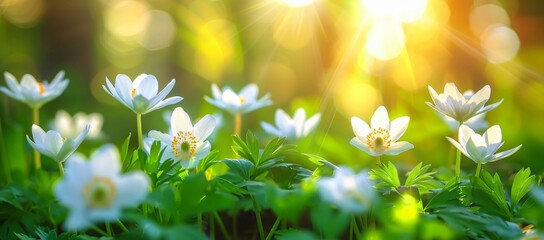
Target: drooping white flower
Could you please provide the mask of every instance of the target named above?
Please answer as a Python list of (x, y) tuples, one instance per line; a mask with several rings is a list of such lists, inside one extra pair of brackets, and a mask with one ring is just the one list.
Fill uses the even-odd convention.
[(272, 104), (269, 93), (261, 98), (257, 99), (259, 89), (258, 89), (257, 85), (252, 83), (244, 87), (239, 93), (235, 93), (231, 88), (227, 86), (223, 88), (222, 92), (216, 84), (212, 84), (212, 89), (213, 99), (206, 96), (205, 99), (207, 101), (211, 104), (228, 112), (232, 114), (243, 114)]
[(366, 171), (362, 171), (356, 175), (349, 167), (340, 166), (334, 173), (333, 177), (324, 177), (317, 181), (318, 188), (321, 198), (325, 201), (335, 205), (340, 209), (352, 213), (361, 213), (367, 211), (370, 207), (375, 197), (375, 192), (373, 188), (373, 182), (369, 179), (369, 175)]
[(161, 163), (168, 159), (172, 159), (177, 162), (180, 162), (183, 168), (194, 168), (200, 160), (209, 154), (212, 145), (206, 140), (214, 130), (216, 124), (213, 116), (209, 115), (205, 116), (193, 126), (190, 118), (186, 112), (181, 107), (177, 107), (172, 114), (171, 121), (171, 133), (167, 134), (154, 130), (150, 131), (146, 140), (148, 146), (150, 146), (152, 142), (157, 140), (161, 142), (162, 147), (167, 147), (161, 159)]
[(116, 147), (110, 144), (101, 147), (92, 153), (89, 161), (79, 154), (75, 154), (67, 160), (65, 175), (54, 187), (54, 191), (61, 204), (69, 208), (69, 214), (64, 225), (67, 230), (80, 230), (88, 227), (95, 222), (114, 221), (120, 217), (122, 208), (136, 206), (146, 198), (150, 182), (149, 177), (141, 171), (134, 171), (127, 174), (121, 175), (121, 166), (119, 153)]
[(275, 115), (275, 121), (276, 127), (270, 124), (265, 122), (260, 122), (263, 129), (270, 134), (280, 137), (285, 137), (290, 140), (298, 140), (303, 138), (313, 131), (319, 122), (321, 115), (322, 114), (318, 113), (306, 120), (306, 111), (302, 108), (298, 108), (291, 119), (288, 114), (281, 109), (277, 109)]
[(398, 139), (403, 135), (407, 128), (409, 123), (409, 117), (405, 116), (396, 118), (396, 119), (390, 122), (387, 110), (384, 106), (380, 106), (375, 112), (372, 117), (370, 126), (364, 121), (356, 117), (352, 117), (351, 122), (355, 137), (351, 139), (350, 143), (365, 152), (373, 156), (381, 156), (382, 154), (391, 155), (396, 155), (413, 148), (414, 146), (410, 143), (405, 141), (397, 142)]
[(165, 99), (165, 98), (175, 85), (175, 78), (162, 90), (158, 93), (158, 82), (155, 76), (146, 74), (141, 74), (132, 82), (130, 78), (123, 74), (117, 74), (115, 82), (115, 86), (106, 78), (107, 87), (103, 85), (104, 90), (127, 107), (134, 111), (137, 114), (144, 114), (161, 108), (170, 105), (180, 102), (183, 98), (178, 96), (172, 97)]
[[(468, 126), (474, 130), (480, 130), (485, 129), (489, 127), (489, 123), (485, 120), (486, 114), (487, 113), (481, 113), (467, 120), (462, 124), (464, 124)], [(456, 120), (448, 116), (447, 116), (440, 113), (438, 115), (448, 126), (451, 130), (458, 130), (460, 123)], [(468, 90), (463, 93), (463, 95), (467, 101), (475, 94), (472, 90)]]
[(90, 125), (86, 125), (84, 129), (74, 138), (67, 137), (63, 137), (58, 131), (52, 130), (45, 132), (42, 128), (37, 125), (33, 124), (32, 127), (32, 136), (34, 141), (32, 141), (28, 135), (26, 137), (28, 141), (34, 149), (58, 162), (64, 162), (79, 146), (85, 138), (88, 133), (90, 129)]
[(513, 154), (520, 149), (522, 145), (516, 147), (499, 153), (495, 153), (504, 143), (502, 140), (501, 126), (495, 125), (491, 127), (482, 135), (476, 133), (469, 127), (465, 125), (461, 125), (459, 128), (459, 140), (458, 142), (448, 137), (446, 137), (460, 152), (477, 163), (483, 164), (499, 160), (507, 157)]
[(431, 86), (428, 86), (429, 91), (434, 104), (427, 102), (425, 103), (441, 114), (452, 118), (461, 123), (465, 122), (473, 117), (491, 110), (502, 104), (502, 98), (499, 102), (486, 106), (485, 105), (489, 99), (491, 90), (488, 84), (485, 86), (469, 98), (466, 98), (457, 88), (454, 83), (447, 83), (444, 88), (444, 93), (438, 94), (436, 92)]
[(103, 116), (99, 113), (95, 113), (87, 114), (80, 112), (76, 113), (73, 117), (63, 110), (59, 110), (56, 114), (53, 124), (53, 128), (57, 131), (63, 136), (67, 138), (76, 138), (83, 130), (87, 125), (90, 125), (90, 130), (86, 137), (89, 138), (95, 138), (100, 135), (103, 122)]
[(25, 103), (32, 108), (39, 108), (44, 104), (56, 98), (62, 94), (66, 88), (69, 82), (68, 80), (64, 78), (64, 71), (59, 71), (50, 83), (46, 81), (39, 82), (31, 75), (27, 74), (23, 75), (20, 85), (14, 76), (8, 72), (5, 72), (4, 74), (8, 88), (4, 87), (0, 87), (0, 91), (17, 100)]

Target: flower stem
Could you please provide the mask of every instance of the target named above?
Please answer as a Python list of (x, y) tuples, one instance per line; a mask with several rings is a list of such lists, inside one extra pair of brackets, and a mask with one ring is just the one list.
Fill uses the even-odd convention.
[(224, 239), (230, 239), (230, 236), (229, 236), (224, 224), (222, 220), (218, 214), (217, 211), (212, 211), (212, 213), (218, 224), (221, 230)]
[(123, 224), (121, 220), (117, 219), (117, 222), (118, 224), (124, 232), (128, 232), (129, 231), (127, 227)]
[(270, 240), (274, 234), (281, 221), (281, 219), (279, 216), (274, 223), (271, 229), (266, 238), (266, 240)]
[[(143, 149), (142, 131), (141, 115), (142, 114), (137, 114), (137, 123), (138, 139), (139, 149)], [(142, 167), (143, 169), (143, 166)]]
[[(351, 227), (353, 231), (354, 231), (356, 239), (360, 239), (360, 231), (358, 226), (357, 223), (355, 215), (354, 214), (351, 218), (350, 229)], [(350, 236), (351, 238), (351, 234), (350, 232)]]
[(61, 177), (64, 176), (64, 169), (62, 163), (63, 162), (57, 162), (58, 164), (58, 166)]
[(251, 196), (253, 203), (254, 209), (256, 216), (257, 223), (258, 225), (259, 235), (261, 240), (263, 240), (265, 239), (264, 235), (264, 231), (263, 227), (262, 220), (260, 212), (260, 209), (256, 201), (254, 196)]
[(235, 126), (234, 133), (238, 136), (240, 136), (241, 132), (242, 122), (242, 115), (239, 113), (238, 113), (234, 115)]
[(376, 159), (376, 165), (381, 165), (381, 159), (380, 161), (381, 156), (377, 156)]
[(95, 225), (91, 225), (91, 228), (102, 235), (102, 236), (107, 237), (109, 236), (108, 233), (104, 232), (103, 230), (99, 228)]
[(480, 163), (478, 163), (477, 166), (475, 176), (478, 177), (479, 177), (479, 172), (480, 174), (482, 164)]
[(457, 149), (456, 154), (456, 162), (455, 177), (456, 177), (458, 182), (460, 182), (460, 178), (461, 164), (461, 154), (460, 150)]
[(203, 231), (202, 222), (202, 213), (198, 213), (197, 216), (197, 223), (199, 231), (203, 232), (201, 231)]
[(111, 226), (109, 221), (105, 221), (107, 222), (105, 223), (108, 236), (112, 237), (113, 236)]
[[(34, 155), (35, 169), (37, 170), (41, 169), (41, 157), (39, 152), (35, 149), (34, 151)], [(33, 108), (33, 122), (35, 125), (39, 125), (39, 108), (37, 107), (35, 108)]]

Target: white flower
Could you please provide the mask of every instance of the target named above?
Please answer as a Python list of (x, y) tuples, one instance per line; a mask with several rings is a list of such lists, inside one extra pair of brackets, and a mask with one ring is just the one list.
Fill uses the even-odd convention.
[(454, 83), (447, 83), (444, 88), (444, 93), (438, 94), (436, 92), (431, 86), (428, 86), (429, 91), (434, 104), (427, 102), (425, 103), (441, 114), (452, 118), (461, 123), (462, 123), (477, 115), (487, 112), (495, 108), (502, 103), (502, 98), (499, 102), (486, 106), (484, 106), (489, 99), (491, 90), (488, 84), (485, 86), (469, 98), (466, 98), (457, 88)]
[[(485, 129), (489, 127), (489, 123), (485, 120), (486, 114), (487, 113), (481, 113), (467, 120), (462, 124), (464, 124), (475, 130), (480, 130)], [(446, 123), (451, 130), (458, 130), (460, 123), (456, 120), (448, 116), (438, 113), (439, 117)], [(463, 93), (463, 95), (467, 101), (475, 94), (472, 90), (468, 90)]]
[(375, 193), (373, 187), (373, 182), (369, 179), (369, 175), (365, 170), (355, 175), (351, 169), (347, 167), (339, 167), (334, 173), (333, 177), (325, 177), (320, 179), (317, 183), (319, 192), (322, 199), (337, 206), (338, 208), (348, 212), (357, 213), (362, 213), (369, 209), (375, 196)]
[(69, 158), (66, 164), (66, 172), (64, 177), (55, 185), (54, 190), (56, 196), (63, 205), (69, 208), (70, 212), (65, 223), (65, 228), (69, 230), (77, 230), (84, 229), (90, 226), (95, 222), (110, 221), (114, 221), (121, 216), (121, 211), (123, 207), (129, 207), (137, 205), (146, 198), (150, 182), (149, 177), (140, 171), (135, 171), (121, 176), (121, 165), (118, 151), (115, 146), (109, 144), (101, 147), (92, 154), (89, 161), (80, 155), (76, 154)]
[(86, 125), (84, 129), (80, 132), (78, 136), (74, 138), (67, 138), (62, 136), (59, 132), (52, 130), (46, 132), (41, 128), (37, 125), (33, 124), (32, 127), (32, 134), (34, 141), (32, 141), (28, 135), (26, 137), (28, 141), (34, 149), (58, 162), (64, 162), (79, 146), (85, 138), (89, 131), (90, 127), (89, 125)]
[(181, 162), (181, 166), (185, 168), (194, 168), (200, 160), (209, 154), (211, 147), (210, 143), (206, 140), (213, 131), (216, 123), (214, 117), (210, 115), (205, 116), (193, 126), (190, 118), (186, 112), (181, 107), (177, 107), (172, 114), (171, 121), (171, 134), (162, 133), (154, 130), (150, 131), (146, 140), (148, 148), (153, 141), (159, 140), (166, 149), (160, 161), (163, 162), (168, 159), (172, 159), (177, 162)]
[(285, 137), (290, 140), (298, 140), (303, 138), (313, 131), (317, 125), (320, 119), (321, 115), (318, 113), (306, 120), (306, 111), (302, 108), (298, 108), (291, 119), (288, 114), (281, 109), (277, 109), (275, 115), (275, 119), (276, 127), (270, 124), (265, 122), (260, 122), (263, 129), (270, 134), (281, 137)]
[(73, 117), (63, 110), (59, 110), (56, 114), (53, 125), (53, 129), (57, 130), (61, 135), (70, 138), (77, 138), (78, 134), (82, 132), (86, 125), (90, 125), (90, 130), (86, 137), (89, 138), (95, 138), (100, 135), (103, 122), (103, 117), (101, 114), (97, 113), (86, 114), (81, 112), (76, 113)]
[(459, 143), (451, 138), (446, 137), (450, 142), (466, 156), (474, 161), (474, 162), (482, 164), (499, 160), (507, 157), (513, 154), (520, 149), (522, 145), (506, 151), (495, 154), (495, 153), (504, 143), (502, 140), (501, 126), (495, 125), (491, 127), (482, 135), (477, 134), (469, 127), (465, 125), (461, 125), (459, 128)]
[(20, 86), (13, 74), (6, 72), (4, 74), (8, 88), (4, 87), (0, 87), (0, 91), (17, 100), (25, 103), (32, 108), (39, 108), (44, 104), (56, 98), (62, 94), (66, 88), (69, 82), (67, 79), (64, 79), (64, 71), (60, 71), (56, 75), (51, 83), (46, 82), (48, 81), (38, 82), (32, 75), (26, 74), (22, 77)]
[(232, 114), (243, 114), (272, 104), (269, 94), (267, 94), (261, 98), (257, 100), (258, 93), (258, 89), (257, 85), (252, 83), (244, 87), (239, 93), (235, 93), (231, 88), (227, 86), (223, 88), (222, 92), (216, 84), (212, 84), (212, 89), (213, 99), (206, 96), (205, 99), (207, 101), (211, 104), (217, 107), (225, 110)]
[(411, 143), (403, 141), (397, 142), (398, 139), (403, 135), (407, 128), (409, 123), (409, 117), (405, 116), (397, 118), (390, 122), (387, 110), (384, 106), (380, 106), (375, 112), (372, 117), (370, 126), (362, 120), (356, 117), (352, 117), (351, 121), (353, 130), (356, 137), (351, 139), (350, 143), (365, 152), (373, 156), (381, 156), (382, 154), (391, 155), (396, 155), (413, 148), (414, 147)]
[(141, 74), (132, 82), (130, 78), (123, 74), (116, 75), (115, 85), (114, 87), (107, 77), (106, 79), (107, 87), (103, 85), (104, 90), (116, 99), (132, 110), (137, 114), (144, 114), (161, 108), (170, 105), (180, 102), (184, 98), (177, 96), (164, 99), (172, 89), (175, 83), (175, 78), (162, 90), (158, 93), (158, 82), (154, 75)]

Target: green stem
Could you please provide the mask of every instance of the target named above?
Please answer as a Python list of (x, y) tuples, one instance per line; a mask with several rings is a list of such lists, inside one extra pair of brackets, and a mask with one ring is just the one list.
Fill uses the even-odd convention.
[(197, 215), (197, 223), (199, 231), (203, 232), (202, 221), (202, 215), (203, 214), (199, 213)]
[(218, 224), (223, 235), (224, 239), (230, 239), (230, 237), (228, 233), (222, 220), (219, 215), (216, 211), (212, 211), (212, 213)]
[[(39, 152), (35, 149), (34, 152), (35, 169), (37, 170), (41, 169), (41, 157)], [(34, 124), (39, 126), (39, 108), (35, 107), (37, 108), (33, 108), (33, 122)]]
[(235, 135), (240, 136), (241, 132), (242, 124), (242, 115), (239, 113), (238, 113), (234, 115), (235, 127), (234, 131)]
[(381, 156), (377, 156), (376, 159), (376, 163), (377, 165), (381, 165), (381, 159), (380, 161)]
[(262, 240), (266, 239), (265, 238), (264, 235), (264, 231), (263, 227), (262, 220), (259, 207), (254, 197), (255, 196), (250, 197), (252, 198), (254, 209), (256, 215), (256, 219), (257, 221), (260, 238)]
[(459, 183), (460, 181), (461, 164), (461, 153), (459, 149), (457, 149), (456, 154), (456, 163), (455, 176), (457, 179)]
[(274, 223), (271, 229), (266, 238), (266, 240), (270, 240), (274, 234), (281, 221), (281, 219), (279, 216)]
[(478, 177), (479, 177), (479, 174), (481, 170), (482, 165), (483, 164), (479, 163), (477, 165), (475, 176)]
[[(350, 228), (353, 227), (353, 230), (355, 234), (356, 239), (360, 239), (360, 232), (359, 228), (357, 224), (356, 218), (354, 215), (351, 217), (351, 221)], [(350, 235), (351, 237), (351, 234)]]
[(124, 232), (128, 232), (129, 231), (127, 227), (123, 224), (121, 220), (117, 219), (117, 222), (118, 224)]
[(2, 158), (1, 162), (2, 161), (5, 172), (4, 173), (5, 179), (8, 183), (12, 181), (11, 172), (11, 168), (10, 163), (11, 162), (7, 161), (7, 158), (5, 154), (4, 144), (3, 137), (4, 136), (2, 132), (2, 124), (0, 121), (0, 157)]
[(105, 232), (96, 226), (95, 225), (91, 225), (91, 228), (102, 235), (102, 236), (107, 237), (109, 237), (108, 233)]
[(213, 240), (215, 240), (215, 224), (214, 217), (213, 219), (210, 213), (208, 216), (209, 220), (209, 224), (210, 232), (209, 230), (210, 235), (210, 239)]
[(105, 223), (108, 236), (112, 237), (113, 236), (111, 226), (109, 221), (108, 221)]
[(137, 114), (137, 125), (138, 139), (139, 149), (143, 149), (143, 144), (142, 131), (141, 114)]
[(64, 177), (64, 169), (62, 163), (63, 162), (57, 162), (58, 164), (58, 166), (61, 178), (63, 175)]

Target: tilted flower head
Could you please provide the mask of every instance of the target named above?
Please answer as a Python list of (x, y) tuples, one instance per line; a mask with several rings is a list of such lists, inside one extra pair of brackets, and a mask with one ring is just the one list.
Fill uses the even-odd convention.
[(369, 179), (369, 175), (366, 171), (362, 171), (356, 175), (349, 167), (339, 167), (334, 173), (333, 177), (325, 177), (320, 179), (317, 183), (319, 192), (322, 199), (337, 206), (338, 208), (347, 212), (356, 213), (362, 213), (369, 209), (375, 196), (375, 192), (373, 188), (373, 182)]
[(28, 141), (34, 149), (58, 162), (64, 162), (79, 146), (85, 138), (89, 131), (91, 125), (86, 125), (84, 129), (80, 132), (78, 136), (74, 138), (67, 138), (62, 136), (59, 132), (52, 130), (46, 132), (41, 128), (37, 125), (33, 124), (32, 129), (32, 134), (34, 142), (32, 141), (28, 135), (26, 137)]
[(56, 114), (53, 124), (53, 128), (57, 131), (63, 136), (67, 138), (76, 138), (83, 130), (87, 125), (90, 125), (90, 130), (86, 137), (89, 138), (95, 138), (100, 135), (103, 122), (103, 117), (101, 114), (97, 113), (86, 114), (81, 112), (76, 113), (73, 117), (63, 110), (59, 110)]
[(171, 121), (171, 134), (167, 134), (154, 130), (150, 131), (146, 140), (148, 147), (150, 142), (158, 140), (166, 148), (160, 162), (163, 162), (168, 159), (172, 159), (177, 162), (181, 162), (181, 166), (185, 168), (194, 168), (200, 160), (209, 154), (211, 147), (210, 143), (206, 140), (214, 130), (216, 122), (213, 116), (209, 115), (204, 116), (202, 119), (193, 126), (190, 118), (186, 112), (181, 107), (177, 107), (172, 114)]
[(227, 86), (223, 88), (222, 92), (216, 84), (212, 84), (212, 89), (213, 99), (206, 96), (205, 99), (207, 101), (211, 104), (217, 107), (227, 111), (232, 114), (243, 114), (272, 104), (269, 94), (267, 94), (261, 98), (257, 99), (259, 89), (258, 89), (257, 85), (252, 83), (244, 87), (239, 93), (235, 93), (231, 88)]
[(469, 127), (465, 125), (461, 125), (459, 128), (459, 143), (451, 138), (446, 137), (450, 142), (466, 156), (474, 161), (474, 162), (482, 164), (499, 160), (507, 157), (513, 154), (520, 149), (522, 145), (506, 151), (495, 154), (495, 153), (504, 143), (502, 140), (501, 126), (495, 125), (491, 127), (482, 135), (476, 133)]
[(270, 124), (265, 122), (260, 122), (263, 129), (270, 134), (280, 137), (285, 137), (290, 140), (298, 140), (303, 138), (309, 134), (317, 125), (320, 119), (321, 115), (318, 113), (306, 120), (306, 111), (302, 108), (298, 108), (291, 119), (288, 114), (281, 109), (277, 109), (275, 115), (275, 121), (276, 127)]
[(403, 141), (397, 142), (398, 139), (403, 135), (407, 128), (409, 123), (409, 117), (405, 116), (396, 118), (396, 119), (390, 122), (387, 110), (384, 106), (380, 106), (375, 112), (372, 117), (370, 126), (362, 120), (356, 117), (352, 117), (351, 121), (353, 130), (356, 137), (351, 139), (350, 143), (365, 152), (373, 156), (381, 156), (382, 154), (391, 155), (396, 155), (413, 148), (414, 147), (411, 143)]
[(65, 222), (65, 228), (69, 230), (77, 230), (84, 229), (90, 226), (95, 222), (109, 221), (113, 221), (119, 218), (123, 207), (129, 207), (137, 205), (146, 198), (150, 182), (149, 177), (141, 171), (135, 171), (121, 176), (121, 166), (119, 153), (116, 147), (110, 144), (101, 147), (92, 153), (89, 161), (79, 154), (75, 154), (69, 158), (66, 164), (66, 171), (65, 176), (54, 186), (54, 191), (61, 204), (69, 208), (70, 212)]
[[(485, 120), (486, 114), (487, 113), (481, 113), (467, 120), (462, 124), (464, 124), (475, 130), (480, 130), (485, 129), (489, 127), (489, 123)], [(456, 120), (448, 116), (438, 113), (440, 118), (446, 123), (451, 130), (458, 130), (460, 123)], [(463, 95), (467, 100), (471, 98), (474, 94), (473, 90), (468, 90), (463, 93)]]
[(154, 75), (141, 74), (132, 82), (130, 78), (123, 74), (117, 74), (115, 82), (115, 86), (106, 78), (107, 87), (103, 85), (104, 90), (127, 107), (134, 111), (137, 114), (144, 114), (161, 108), (170, 105), (180, 102), (183, 98), (178, 96), (172, 97), (165, 99), (165, 98), (175, 85), (175, 78), (162, 90), (158, 93), (158, 82)]
[(0, 91), (17, 100), (25, 103), (32, 108), (39, 108), (44, 104), (56, 98), (62, 94), (66, 88), (69, 82), (67, 79), (64, 79), (64, 71), (59, 71), (50, 83), (46, 81), (38, 82), (32, 75), (26, 74), (22, 77), (20, 85), (12, 74), (5, 72), (4, 74), (8, 88), (4, 87), (0, 87)]
[(441, 114), (452, 118), (461, 123), (462, 123), (477, 115), (487, 112), (495, 108), (502, 103), (502, 98), (499, 102), (486, 106), (485, 105), (489, 99), (491, 90), (488, 84), (485, 86), (469, 98), (465, 97), (457, 88), (454, 83), (447, 83), (444, 88), (444, 93), (438, 94), (436, 92), (431, 86), (428, 86), (429, 91), (434, 104), (427, 102), (425, 103)]

